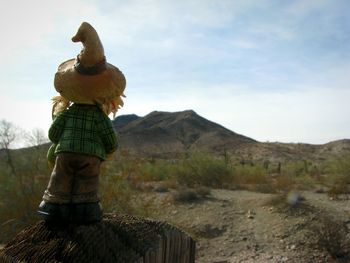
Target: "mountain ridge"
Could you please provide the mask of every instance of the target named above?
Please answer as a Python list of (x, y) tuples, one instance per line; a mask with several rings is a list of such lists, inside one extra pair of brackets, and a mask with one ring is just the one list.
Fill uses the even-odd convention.
[[(153, 111), (142, 117), (133, 114), (121, 115), (114, 119), (113, 123), (119, 136), (119, 146), (117, 155), (134, 156), (140, 158), (147, 158), (151, 157), (172, 159), (173, 158), (185, 158), (190, 154), (194, 152), (203, 152), (219, 156), (229, 157), (231, 161), (238, 162), (262, 161), (263, 162), (310, 161), (313, 163), (318, 163), (344, 156), (350, 156), (350, 139), (341, 139), (321, 144), (295, 143), (269, 142), (260, 142), (248, 137), (232, 131), (219, 124), (206, 119), (192, 110), (187, 110), (176, 112)], [(33, 147), (10, 150), (15, 154), (26, 151), (31, 151)], [(0, 149), (0, 160), (4, 160), (6, 154), (4, 149)], [(39, 147), (45, 152), (50, 145), (50, 142)]]
[(189, 152), (202, 151), (215, 154), (230, 154), (234, 156), (238, 159), (249, 159), (262, 160), (267, 159), (277, 161), (311, 159), (321, 161), (339, 153), (350, 153), (350, 139), (343, 139), (319, 145), (303, 143), (260, 142), (246, 136), (236, 133), (217, 123), (211, 121), (199, 115), (193, 109), (175, 112), (157, 111), (153, 111), (142, 117), (133, 114), (117, 116), (113, 123), (120, 137), (120, 148), (134, 154), (144, 156), (161, 156), (165, 157), (182, 156)]

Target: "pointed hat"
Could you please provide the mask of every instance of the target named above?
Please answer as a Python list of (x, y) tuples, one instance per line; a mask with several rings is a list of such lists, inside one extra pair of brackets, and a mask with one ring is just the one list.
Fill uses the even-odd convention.
[(106, 61), (102, 44), (96, 31), (89, 23), (83, 22), (79, 28), (77, 33), (72, 39), (73, 42), (82, 42), (83, 48), (80, 53), (76, 58), (68, 60), (59, 65), (58, 69), (55, 75), (54, 84), (56, 90), (66, 101), (78, 103), (91, 104), (97, 104), (108, 114), (112, 112), (115, 113), (123, 103), (121, 97), (125, 97), (123, 93), (126, 85), (126, 80), (122, 72), (116, 67)]

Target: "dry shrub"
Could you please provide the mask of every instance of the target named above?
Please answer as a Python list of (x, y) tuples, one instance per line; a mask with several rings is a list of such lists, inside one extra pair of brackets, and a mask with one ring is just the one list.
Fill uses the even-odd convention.
[(190, 203), (195, 202), (200, 200), (200, 198), (197, 193), (194, 189), (186, 188), (187, 187), (182, 187), (173, 192), (172, 196), (174, 201), (180, 203)]
[(120, 173), (114, 173), (114, 168), (111, 170), (105, 169), (100, 181), (100, 190), (101, 202), (105, 213), (109, 213), (113, 212), (130, 214), (131, 215), (145, 216), (149, 216), (155, 213), (157, 209), (154, 199), (145, 197), (140, 198), (140, 191), (136, 190), (135, 191), (134, 182), (129, 180), (121, 175)]
[(327, 192), (327, 194), (331, 197), (338, 199), (341, 195), (349, 195), (350, 193), (350, 180), (348, 177), (344, 176), (337, 176), (333, 184), (329, 189)]
[(174, 178), (169, 178), (169, 179), (162, 182), (162, 184), (165, 188), (170, 189), (174, 189), (178, 188), (179, 185), (178, 184), (177, 180), (173, 177)]
[(176, 178), (180, 185), (183, 185), (189, 187), (202, 186), (211, 187), (215, 187), (220, 188), (228, 184), (232, 184), (233, 176), (232, 170), (223, 159), (216, 158), (210, 155), (202, 153), (195, 153), (189, 158), (181, 162), (177, 165)]
[(267, 183), (268, 181), (267, 173), (265, 169), (261, 166), (255, 165), (257, 166), (238, 166), (234, 168), (234, 183), (237, 184), (241, 185), (246, 184), (250, 184), (255, 185)]
[(169, 191), (168, 186), (167, 188), (164, 184), (160, 184), (160, 185), (155, 186), (153, 190), (156, 192), (160, 193), (164, 193)]
[(312, 226), (311, 228), (313, 235), (316, 239), (316, 245), (318, 249), (328, 252), (331, 257), (337, 262), (350, 262), (350, 238), (349, 231), (345, 224), (338, 220), (334, 219), (327, 215), (323, 215), (318, 218), (318, 223)]
[(254, 189), (252, 190), (262, 193), (276, 193), (276, 189), (271, 182), (267, 182), (269, 183), (265, 183), (254, 185)]
[(184, 186), (180, 187), (175, 191), (172, 194), (173, 201), (180, 203), (190, 203), (200, 201), (208, 197), (211, 193), (210, 188), (202, 186), (199, 186), (195, 188), (191, 188), (183, 187)]
[(133, 215), (145, 217), (153, 217), (160, 212), (159, 204), (157, 202), (155, 197), (147, 195), (148, 196), (142, 196), (142, 198), (140, 198), (140, 193), (135, 193), (137, 194), (134, 194), (132, 199), (129, 203), (129, 205), (133, 207), (133, 212), (129, 214)]
[(100, 184), (100, 191), (101, 201), (104, 211), (108, 213), (112, 212), (129, 213), (133, 213), (133, 207), (129, 205), (133, 194), (133, 190), (131, 189), (130, 185), (127, 180), (126, 180), (120, 176), (116, 175), (106, 175), (106, 174), (101, 177)]
[(265, 169), (260, 165), (253, 166), (238, 166), (234, 167), (233, 186), (238, 187), (236, 188), (266, 193), (274, 193), (275, 191), (271, 183), (271, 179), (267, 173), (266, 169)]
[(162, 181), (168, 179), (174, 174), (175, 168), (175, 164), (169, 161), (165, 160), (154, 160), (151, 162), (147, 162), (141, 165), (139, 172), (140, 175), (144, 181)]
[(291, 189), (308, 190), (314, 188), (316, 183), (314, 179), (307, 175), (292, 176), (290, 175), (283, 174), (281, 175), (275, 176), (272, 181), (273, 188), (277, 191), (286, 192), (293, 190)]
[(198, 196), (202, 198), (208, 197), (211, 193), (211, 192), (210, 188), (204, 186), (200, 186), (195, 189), (195, 190)]
[(345, 155), (326, 162), (324, 170), (328, 176), (324, 179), (326, 185), (330, 188), (328, 194), (332, 197), (336, 198), (340, 195), (345, 195), (350, 194), (350, 155)]
[(28, 225), (33, 223), (39, 219), (36, 211), (40, 202), (41, 202), (42, 195), (46, 187), (48, 178), (37, 178), (35, 184), (29, 186), (20, 182), (18, 178), (12, 178), (10, 177), (1, 182), (0, 191), (0, 243), (5, 243), (10, 239), (20, 230)]
[(281, 190), (279, 191), (287, 192), (294, 188), (295, 184), (295, 183), (292, 177), (288, 176), (280, 175), (275, 178), (273, 184), (276, 190)]

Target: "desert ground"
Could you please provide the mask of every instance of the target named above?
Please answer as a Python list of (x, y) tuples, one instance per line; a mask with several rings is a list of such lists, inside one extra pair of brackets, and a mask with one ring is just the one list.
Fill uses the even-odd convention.
[(211, 190), (210, 194), (203, 200), (190, 203), (178, 203), (168, 202), (171, 198), (171, 192), (159, 193), (155, 194), (157, 201), (162, 203), (164, 208), (156, 217), (174, 224), (187, 231), (195, 238), (197, 243), (196, 262), (201, 263), (265, 262), (293, 262), (297, 263), (310, 262), (350, 262), (349, 254), (350, 214), (350, 200), (333, 200), (324, 193), (319, 193), (308, 191), (286, 195), (276, 195), (237, 190)]
[(192, 236), (196, 241), (196, 262), (201, 263), (269, 262), (293, 262), (297, 263), (330, 262), (350, 262), (350, 200), (347, 195), (337, 199), (332, 199), (322, 191), (308, 191), (273, 194), (267, 194), (244, 190), (233, 190), (211, 189), (199, 199), (178, 202), (174, 200), (174, 190), (159, 191), (159, 186), (147, 192), (141, 192), (138, 198), (151, 200), (153, 204), (148, 207), (152, 210), (149, 217), (153, 219), (165, 221), (178, 227)]

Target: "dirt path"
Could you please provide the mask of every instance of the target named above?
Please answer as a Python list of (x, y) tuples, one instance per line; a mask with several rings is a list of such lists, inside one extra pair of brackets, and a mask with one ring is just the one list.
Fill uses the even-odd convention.
[[(312, 230), (317, 225), (319, 217), (326, 215), (334, 216), (342, 222), (350, 222), (350, 201), (332, 201), (324, 194), (317, 194), (310, 192), (301, 193), (304, 199), (299, 206), (293, 207), (286, 204), (285, 200), (277, 198), (273, 195), (244, 191), (212, 190), (210, 198), (196, 204), (175, 204), (168, 202), (159, 218), (173, 223), (190, 232), (197, 240), (197, 263), (265, 262), (334, 262), (327, 252), (315, 246), (318, 238)], [(170, 194), (164, 192), (163, 197)]]

